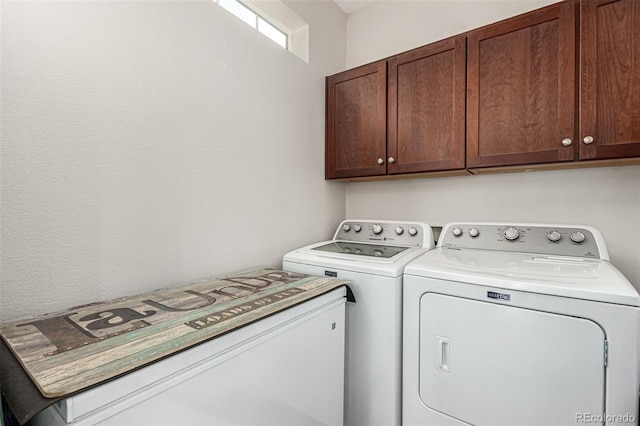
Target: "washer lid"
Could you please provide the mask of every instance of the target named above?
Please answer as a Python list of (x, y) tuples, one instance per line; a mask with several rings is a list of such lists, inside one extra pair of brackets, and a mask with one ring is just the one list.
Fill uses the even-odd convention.
[(428, 252), (407, 265), (405, 269), (405, 275), (424, 277), (545, 294), (611, 303), (640, 306), (640, 296), (628, 280), (612, 265), (607, 261), (574, 257), (527, 254), (523, 253), (498, 252), (484, 250), (439, 248)]
[[(388, 246), (382, 246), (375, 244), (368, 244), (358, 243), (361, 249), (362, 253), (348, 253), (335, 247), (336, 241), (326, 241), (307, 246), (290, 252), (284, 255), (283, 261), (344, 270), (371, 274), (389, 277), (399, 277), (403, 275), (405, 265), (420, 255), (426, 252), (427, 248)], [(390, 253), (381, 256), (371, 255), (362, 255), (366, 252), (371, 253), (382, 248)], [(355, 243), (350, 242), (348, 247), (355, 248)], [(331, 245), (335, 248), (328, 249)]]
[(410, 247), (404, 247), (381, 245), (359, 243), (344, 241), (334, 241), (311, 249), (314, 250), (332, 253), (338, 253), (351, 254), (359, 256), (365, 256), (377, 258), (390, 258), (408, 249)]

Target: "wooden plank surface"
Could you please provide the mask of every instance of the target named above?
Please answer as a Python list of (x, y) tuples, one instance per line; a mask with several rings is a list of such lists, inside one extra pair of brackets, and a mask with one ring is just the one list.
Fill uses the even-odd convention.
[(265, 317), (347, 284), (348, 280), (312, 276), (270, 269), (260, 269), (232, 276), (194, 283), (181, 287), (161, 290), (147, 294), (88, 305), (24, 320), (0, 323), (0, 334), (27, 373), (45, 397), (63, 396), (104, 381)]

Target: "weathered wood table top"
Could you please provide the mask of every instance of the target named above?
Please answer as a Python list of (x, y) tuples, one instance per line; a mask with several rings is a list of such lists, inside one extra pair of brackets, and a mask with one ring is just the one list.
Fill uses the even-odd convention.
[(28, 374), (45, 397), (57, 397), (69, 394), (107, 380), (202, 342), (350, 283), (348, 280), (312, 276), (270, 269), (263, 269), (243, 273), (236, 276), (215, 279), (157, 291), (147, 294), (77, 307), (69, 310), (28, 319), (0, 324), (0, 334)]

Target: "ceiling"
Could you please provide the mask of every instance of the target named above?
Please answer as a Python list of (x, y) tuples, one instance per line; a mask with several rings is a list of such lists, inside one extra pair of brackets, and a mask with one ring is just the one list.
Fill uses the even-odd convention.
[(354, 12), (375, 2), (370, 0), (334, 0), (339, 7), (347, 14)]

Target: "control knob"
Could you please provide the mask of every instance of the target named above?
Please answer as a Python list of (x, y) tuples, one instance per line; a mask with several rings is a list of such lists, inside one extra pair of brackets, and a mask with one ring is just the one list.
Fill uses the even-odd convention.
[(460, 237), (462, 234), (463, 233), (461, 228), (457, 227), (454, 227), (452, 231), (452, 234), (456, 237)]
[(418, 230), (414, 227), (410, 227), (408, 231), (409, 235), (414, 236), (418, 233)]
[(383, 230), (382, 226), (378, 224), (374, 224), (372, 228), (373, 233), (376, 234), (380, 234)]
[(356, 233), (360, 232), (361, 230), (361, 226), (359, 225), (354, 225), (354, 227), (353, 228)]
[(579, 232), (575, 232), (571, 234), (570, 238), (573, 242), (577, 243), (581, 243), (585, 240), (585, 236), (583, 233)]
[(479, 230), (476, 228), (471, 228), (470, 227), (469, 232), (470, 237), (475, 238), (479, 236)]
[(548, 240), (552, 242), (556, 242), (560, 240), (562, 238), (561, 234), (557, 231), (552, 231), (547, 234), (547, 236)]
[(503, 232), (503, 237), (509, 241), (514, 241), (518, 239), (520, 235), (520, 232), (515, 228), (511, 227), (507, 229)]
[(343, 231), (346, 232), (350, 231), (351, 227), (349, 224), (345, 224), (344, 226), (343, 224)]
[(402, 235), (404, 233), (404, 229), (400, 226), (397, 226), (395, 229), (396, 234), (398, 235)]

